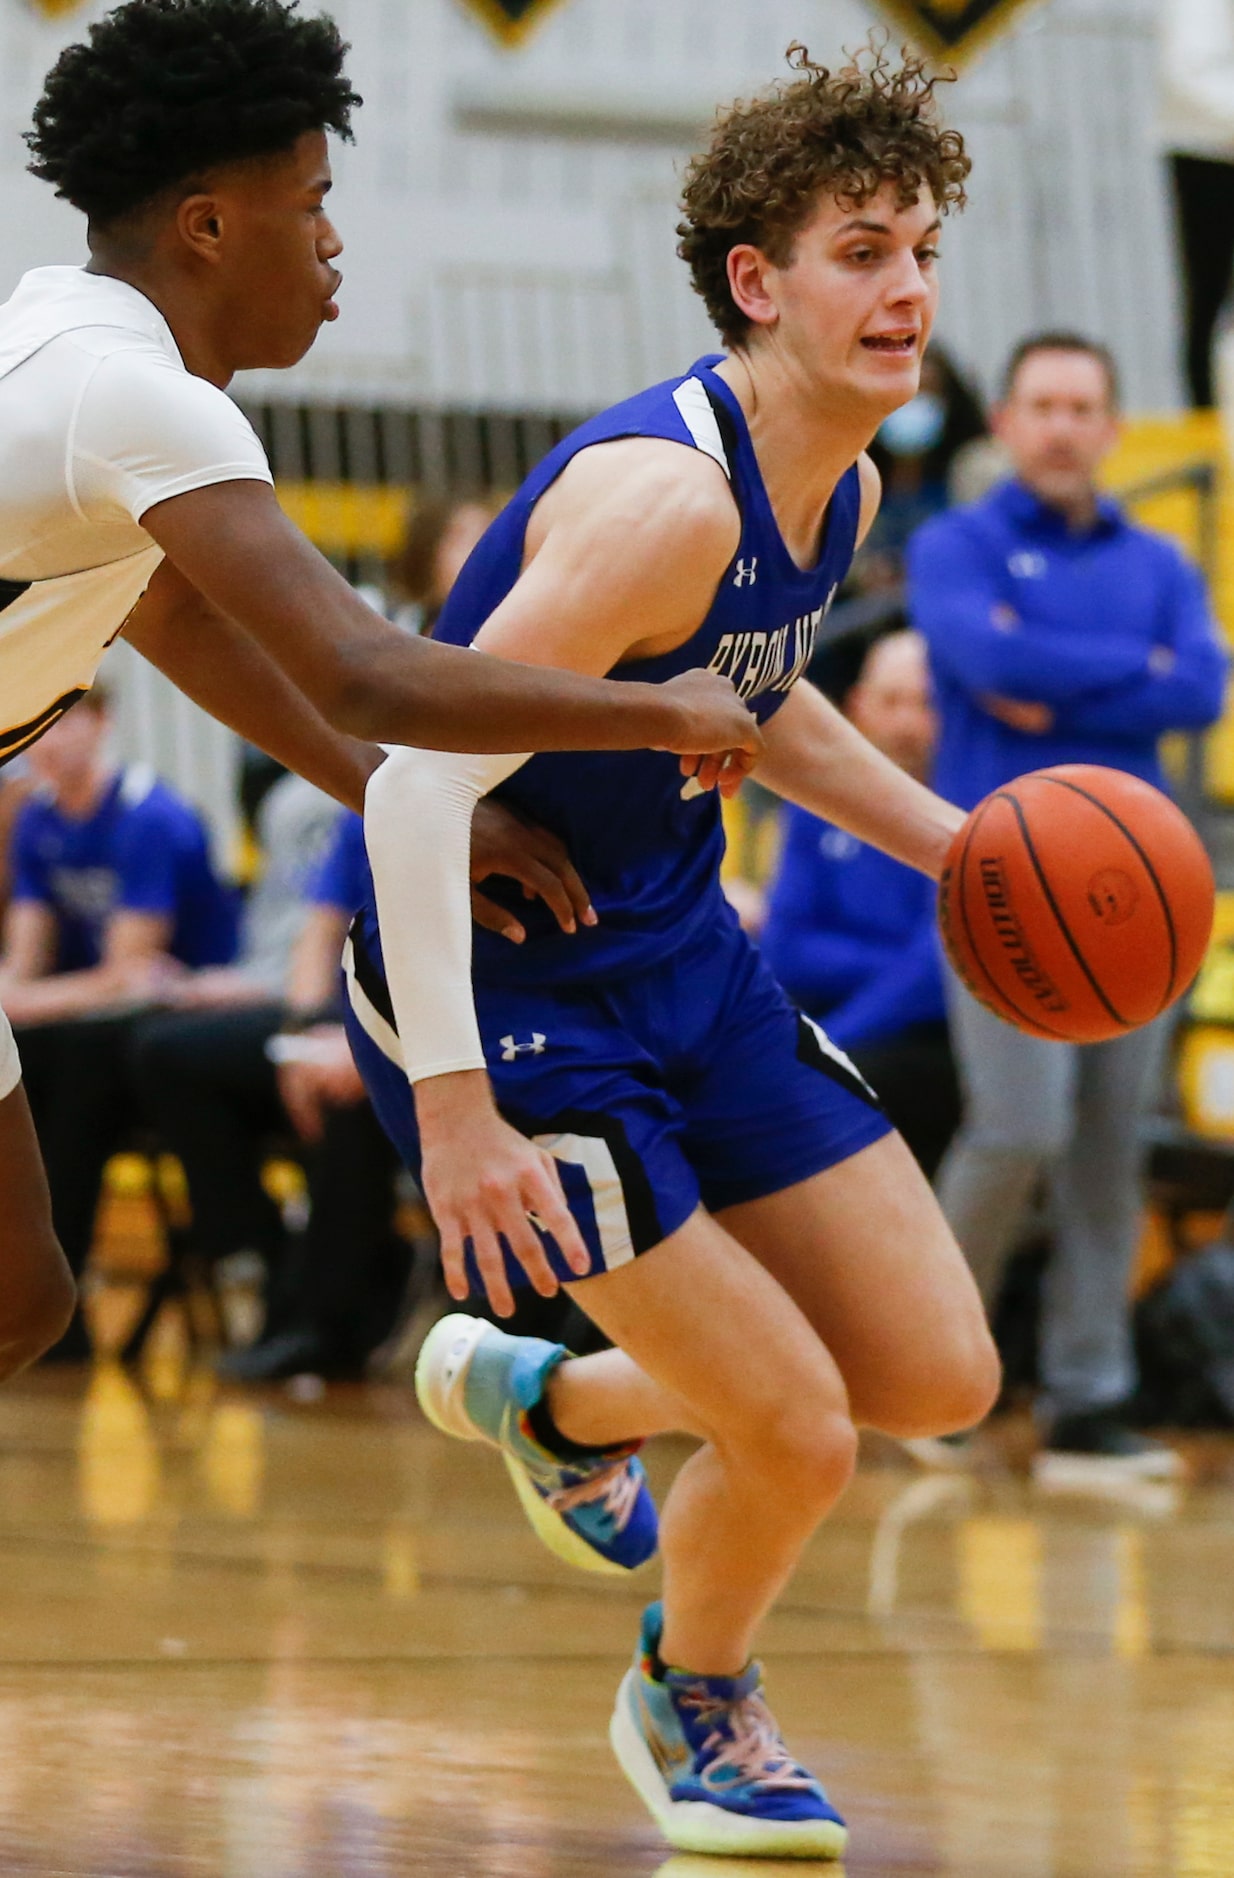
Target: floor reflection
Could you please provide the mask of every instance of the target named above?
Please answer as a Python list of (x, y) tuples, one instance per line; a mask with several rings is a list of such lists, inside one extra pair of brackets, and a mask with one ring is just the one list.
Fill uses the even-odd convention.
[[(416, 1421), (404, 1396), (351, 1390), (310, 1405), (229, 1395), (190, 1371), (157, 1387), (112, 1365), (77, 1386), (38, 1377), (0, 1398), (0, 1871), (115, 1878), (643, 1878), (774, 1878), (801, 1865), (671, 1857), (608, 1755), (607, 1715), (650, 1583), (592, 1585), (573, 1577), (538, 1549), (490, 1455), (449, 1446)], [(766, 1630), (770, 1693), (794, 1748), (819, 1770), (853, 1826), (850, 1878), (1231, 1878), (1234, 1848), (1234, 1447), (1216, 1440), (1196, 1447), (1192, 1481), (1170, 1509), (1135, 1498), (1041, 1495), (1024, 1477), (1011, 1436), (968, 1474), (923, 1476), (890, 1459), (865, 1467)], [(661, 1486), (676, 1462), (671, 1452), (651, 1462)]]

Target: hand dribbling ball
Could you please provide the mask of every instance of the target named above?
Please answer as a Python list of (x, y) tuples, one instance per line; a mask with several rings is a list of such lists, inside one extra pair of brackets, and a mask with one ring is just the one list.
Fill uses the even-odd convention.
[(975, 808), (955, 836), (940, 881), (939, 920), (946, 951), (956, 972), (976, 998), (1014, 1026), (1044, 1038), (1073, 1042), (1106, 1041), (1150, 1022), (1182, 995), (1197, 974), (1211, 933), (1215, 900), (1212, 868), (1198, 834), (1176, 805), (1148, 783), (1122, 772), (1090, 765), (1063, 765), (1030, 773), (995, 791)]

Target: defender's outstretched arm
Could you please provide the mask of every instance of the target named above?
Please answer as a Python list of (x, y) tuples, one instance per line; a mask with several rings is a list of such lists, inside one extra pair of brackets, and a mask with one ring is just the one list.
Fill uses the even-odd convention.
[(187, 696), (229, 728), (354, 811), (362, 811), (366, 784), (383, 753), (374, 745), (336, 730), (251, 634), (212, 607), (171, 563), (163, 562), (125, 624), (123, 637)]
[(535, 672), (401, 634), (367, 607), (281, 510), (270, 486), (256, 481), (221, 482), (172, 498), (145, 511), (141, 523), (182, 575), (217, 611), (243, 626), (334, 729), (370, 741), (472, 752), (660, 747), (684, 754), (733, 753), (746, 768), (759, 749), (758, 731), (725, 679), (694, 672), (664, 685), (609, 685), (565, 671)]
[[(164, 562), (126, 625), (125, 638), (188, 697), (230, 728), (352, 810), (363, 810), (367, 782), (385, 755), (379, 747), (335, 731), (250, 634), (212, 608), (172, 565)], [(517, 880), (532, 896), (544, 899), (565, 931), (591, 916), (587, 892), (560, 841), (495, 804), (485, 804), (473, 827), (470, 871), (473, 882), (498, 874)], [(520, 943), (526, 932), (514, 915), (472, 888), (472, 916), (480, 923)]]

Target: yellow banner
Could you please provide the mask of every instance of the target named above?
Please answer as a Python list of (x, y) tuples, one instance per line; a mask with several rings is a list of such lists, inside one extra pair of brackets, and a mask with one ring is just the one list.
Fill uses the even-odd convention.
[(557, 4), (559, 0), (461, 0), (461, 4), (488, 27), (504, 44), (515, 46), (525, 40), (548, 12)]
[(27, 0), (36, 11), (49, 18), (67, 14), (83, 5), (83, 0)]
[(923, 50), (932, 56), (958, 64), (1007, 28), (1014, 16), (1033, 1), (1029, 0), (876, 0), (882, 12)]

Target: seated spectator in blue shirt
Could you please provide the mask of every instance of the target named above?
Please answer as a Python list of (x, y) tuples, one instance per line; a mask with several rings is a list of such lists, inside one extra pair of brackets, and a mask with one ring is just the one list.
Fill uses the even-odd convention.
[[(1200, 575), (1171, 542), (1138, 526), (1097, 489), (1096, 475), (1118, 432), (1116, 369), (1105, 347), (1063, 332), (1025, 340), (1013, 353), (995, 426), (1016, 473), (979, 503), (932, 520), (913, 539), (908, 558), (910, 615), (927, 639), (941, 721), (934, 787), (964, 808), (1024, 772), (1059, 763), (1107, 764), (1164, 787), (1157, 742), (1165, 731), (1205, 729), (1221, 712), (1226, 664)], [(1054, 1249), (1043, 1292), (1040, 1356), (1045, 1451), (1037, 1460), (1042, 1478), (1074, 1479), (1077, 1468), (1157, 1476), (1174, 1470), (1176, 1457), (1131, 1428), (1124, 1409), (1135, 1383), (1128, 1287), (1139, 1222), (1139, 1127), (1156, 1091), (1166, 1034), (1164, 1021), (1106, 1043), (1078, 1046), (1034, 1038), (1001, 1022), (948, 977), (952, 1036), (966, 1096), (964, 1122), (938, 1177), (942, 1204), (991, 1307), (1028, 1200), (1045, 1174), (1052, 1199)]]
[[(784, 810), (783, 847), (761, 940), (767, 959), (789, 993), (861, 1067), (927, 1173), (933, 1173), (957, 1119), (957, 1098), (948, 1042), (933, 884), (925, 877), (799, 808)], [(875, 641), (842, 705), (850, 719), (883, 752), (919, 779), (929, 771), (934, 733), (924, 642), (916, 633), (899, 631)]]
[(96, 687), (28, 753), (27, 764), (37, 788), (18, 813), (13, 837), (11, 897), (0, 964), (7, 1010), (17, 1026), (89, 1014), (143, 994), (180, 967), (226, 964), (234, 954), (236, 939), (235, 903), (212, 869), (206, 832), (198, 814), (143, 765), (120, 769), (108, 758), (109, 709)]
[[(238, 1252), (260, 1252), (267, 1266), (266, 1321), (256, 1344), (226, 1352), (219, 1367), (231, 1380), (275, 1381), (307, 1370), (331, 1377), (355, 1376), (390, 1328), (405, 1286), (411, 1249), (395, 1230), (397, 1158), (370, 1109), (342, 1029), (338, 963), (347, 928), (362, 898), (363, 838), (361, 818), (330, 806), (329, 828), (316, 824), (310, 841), (304, 817), (264, 816), (260, 825), (276, 845), (263, 851), (269, 869), (296, 898), (298, 929), (284, 956), (276, 1000), (251, 998), (243, 980), (230, 988), (219, 974), (205, 974), (176, 1011), (151, 1016), (141, 1025), (134, 1048), (135, 1072), (150, 1119), (185, 1169), (192, 1213), (187, 1243), (208, 1266)], [(286, 1142), (290, 1124), (300, 1138), (309, 1202), (305, 1228), (290, 1236), (261, 1186), (261, 1169), (273, 1143)], [(298, 779), (286, 779), (266, 797), (309, 788)]]
[[(191, 967), (229, 961), (236, 941), (232, 898), (212, 870), (205, 831), (197, 814), (145, 768), (119, 769), (108, 756), (109, 710), (97, 687), (52, 728), (26, 758), (36, 789), (18, 813), (13, 840), (13, 886), (0, 957), (2, 999), (20, 1036), (25, 1083), (46, 1163), (56, 1229), (74, 1274), (80, 1274), (89, 1254), (103, 1167), (139, 1116), (129, 1077), (128, 1050), (133, 1015)], [(53, 1357), (85, 1358), (90, 1345), (79, 1313)]]

